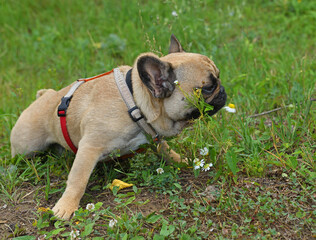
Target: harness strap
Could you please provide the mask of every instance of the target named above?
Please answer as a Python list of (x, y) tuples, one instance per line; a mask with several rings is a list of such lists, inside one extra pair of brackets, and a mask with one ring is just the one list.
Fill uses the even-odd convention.
[(84, 78), (76, 80), (78, 81), (82, 81), (85, 82), (93, 80), (110, 74), (113, 72), (113, 68), (112, 70), (98, 75), (88, 78)]
[(155, 142), (159, 142), (159, 136), (155, 130), (148, 124), (145, 118), (142, 114), (140, 110), (136, 105), (134, 101), (134, 99), (130, 90), (129, 89), (127, 84), (124, 78), (124, 74), (117, 68), (115, 68), (114, 71), (114, 77), (120, 93), (128, 109), (128, 112), (133, 121), (137, 123), (140, 128), (146, 133), (150, 135)]
[(131, 92), (132, 96), (133, 94), (133, 89), (131, 75), (132, 69), (131, 69), (126, 73), (126, 77), (125, 80), (130, 92)]
[(64, 138), (68, 145), (75, 154), (76, 154), (78, 149), (76, 147), (73, 143), (71, 139), (67, 130), (67, 127), (66, 116), (61, 116), (60, 119), (60, 123), (62, 131)]
[[(73, 143), (70, 137), (68, 132), (67, 127), (66, 115), (69, 104), (75, 91), (84, 83), (88, 81), (96, 79), (112, 73), (114, 71), (114, 77), (120, 93), (128, 109), (128, 112), (132, 120), (137, 123), (140, 128), (146, 133), (152, 136), (152, 137), (155, 142), (159, 142), (159, 136), (156, 132), (147, 122), (145, 118), (142, 114), (140, 110), (136, 105), (133, 98), (132, 94), (131, 75), (131, 71), (130, 69), (127, 75), (128, 81), (129, 83), (125, 82), (124, 75), (117, 67), (115, 69), (105, 73), (89, 78), (82, 79), (78, 79), (72, 86), (65, 96), (62, 97), (60, 105), (59, 104), (57, 114), (60, 119), (61, 129), (65, 140), (68, 145), (75, 154), (77, 153), (77, 147)], [(119, 158), (125, 158), (124, 157)]]
[(88, 81), (96, 79), (112, 73), (113, 71), (112, 69), (111, 71), (95, 76), (89, 78), (79, 79), (76, 81), (64, 97), (62, 97), (60, 105), (58, 106), (57, 115), (59, 116), (62, 133), (66, 142), (73, 152), (76, 154), (78, 149), (77, 148), (73, 143), (69, 135), (67, 128), (66, 113), (69, 106), (69, 104), (75, 91), (84, 83)]
[(84, 83), (84, 81), (77, 81), (71, 88), (65, 96), (61, 98), (61, 103), (58, 107), (57, 115), (58, 115), (60, 119), (60, 123), (63, 135), (66, 142), (73, 152), (76, 154), (77, 150), (77, 149), (73, 143), (69, 135), (67, 128), (66, 113), (71, 99), (73, 95), (73, 94), (78, 87)]

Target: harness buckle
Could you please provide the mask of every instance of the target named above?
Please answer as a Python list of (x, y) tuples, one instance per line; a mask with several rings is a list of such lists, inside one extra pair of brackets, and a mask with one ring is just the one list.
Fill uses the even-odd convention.
[(157, 135), (153, 137), (153, 141), (156, 143), (160, 143), (160, 138), (159, 134), (155, 134)]
[[(129, 115), (134, 122), (136, 122), (145, 117), (141, 114), (141, 113), (138, 107), (136, 106), (134, 106), (134, 107), (128, 110)], [(137, 112), (134, 112), (135, 111)], [(136, 114), (133, 114), (134, 113)]]
[(63, 97), (61, 98), (61, 102), (59, 106), (58, 105), (57, 115), (60, 117), (66, 116), (66, 113), (69, 106), (70, 101), (72, 97), (72, 96), (68, 97)]

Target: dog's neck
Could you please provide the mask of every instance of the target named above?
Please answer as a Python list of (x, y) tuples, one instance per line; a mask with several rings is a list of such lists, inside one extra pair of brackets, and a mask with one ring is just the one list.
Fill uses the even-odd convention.
[(153, 98), (151, 93), (148, 89), (143, 83), (140, 78), (137, 69), (138, 68), (134, 66), (131, 74), (132, 82), (133, 89), (137, 89), (138, 90), (134, 92), (133, 96), (136, 104), (140, 109), (145, 116), (147, 120), (148, 123), (151, 123), (156, 120), (161, 114), (161, 109), (160, 105), (161, 105), (160, 99), (157, 99)]

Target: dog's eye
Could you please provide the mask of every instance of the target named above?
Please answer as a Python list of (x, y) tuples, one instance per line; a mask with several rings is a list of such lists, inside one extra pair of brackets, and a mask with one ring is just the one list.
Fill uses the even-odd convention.
[(212, 94), (217, 87), (217, 84), (213, 85), (210, 85), (202, 87), (202, 93), (208, 95)]
[(217, 78), (212, 74), (210, 74), (210, 79), (213, 85), (217, 85)]
[(207, 85), (203, 87), (202, 88), (202, 93), (207, 95), (211, 95), (215, 90), (217, 87), (218, 82), (216, 77), (212, 74), (210, 74), (210, 79), (212, 83), (212, 84)]

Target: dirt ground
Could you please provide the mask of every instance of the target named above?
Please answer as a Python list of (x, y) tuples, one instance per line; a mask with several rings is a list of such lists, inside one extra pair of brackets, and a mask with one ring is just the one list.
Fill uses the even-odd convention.
[[(43, 186), (33, 186), (26, 182), (20, 189), (19, 196), (16, 196), (15, 204), (11, 201), (8, 205), (0, 201), (0, 239), (8, 239), (12, 236), (14, 231), (18, 236), (29, 235), (37, 236), (36, 228), (33, 225), (37, 218), (35, 213), (39, 207), (47, 207), (52, 208), (58, 199), (61, 193), (54, 194), (46, 202), (43, 190)], [(287, 181), (283, 180), (275, 176), (268, 178), (240, 178), (235, 186), (237, 189), (250, 189), (248, 197), (253, 198), (251, 189), (255, 187), (249, 183), (255, 182), (263, 187), (263, 191), (267, 190), (275, 194), (276, 198), (278, 194), (290, 196), (293, 192)], [(140, 212), (145, 216), (153, 212), (165, 209), (162, 215), (168, 214), (168, 207), (170, 200), (167, 195), (156, 193), (151, 191), (147, 188), (142, 188), (141, 193), (136, 195), (139, 201), (151, 200), (147, 204), (140, 206), (132, 205), (131, 210)], [(182, 191), (179, 197), (187, 199), (189, 205), (193, 197), (192, 192), (196, 190), (203, 191), (207, 188), (208, 174), (202, 174), (199, 178), (195, 178), (192, 173), (184, 172), (180, 174), (180, 183), (184, 190), (191, 185), (191, 192)], [(81, 206), (85, 206), (92, 198), (94, 202), (103, 202), (103, 207), (115, 206), (113, 193), (107, 189), (103, 191), (95, 191), (87, 190), (87, 194), (83, 198), (81, 202)], [(292, 222), (286, 223), (286, 218), (283, 219), (279, 218), (280, 223), (271, 223), (281, 235), (277, 239), (298, 239)], [(238, 224), (240, 224), (240, 218), (234, 214), (230, 215), (227, 211), (220, 215), (210, 215), (213, 222), (218, 223), (224, 222), (228, 219), (233, 219)], [(307, 228), (302, 239), (313, 239), (312, 232)], [(214, 200), (209, 201), (215, 207), (218, 205), (218, 201)], [(305, 207), (310, 209), (313, 204), (305, 203)], [(282, 227), (278, 229), (278, 226), (287, 226), (287, 228)], [(89, 183), (91, 189), (94, 183)], [(225, 231), (219, 234), (226, 235)], [(218, 188), (222, 186), (212, 185)], [(225, 237), (230, 237), (230, 234)]]

